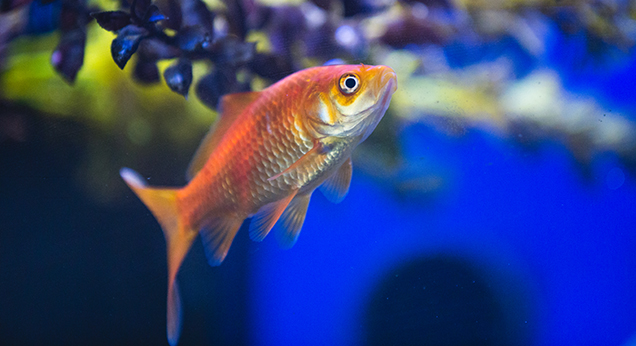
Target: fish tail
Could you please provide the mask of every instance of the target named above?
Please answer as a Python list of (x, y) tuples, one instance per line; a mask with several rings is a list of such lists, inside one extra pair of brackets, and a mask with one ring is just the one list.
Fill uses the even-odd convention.
[(160, 224), (166, 240), (168, 267), (167, 326), (167, 335), (169, 343), (173, 346), (177, 344), (180, 335), (182, 318), (181, 304), (178, 286), (176, 280), (176, 276), (180, 266), (195, 238), (198, 232), (185, 225), (177, 207), (177, 189), (155, 188), (147, 187), (140, 175), (130, 168), (121, 168), (120, 175), (127, 184), (143, 202), (153, 214)]

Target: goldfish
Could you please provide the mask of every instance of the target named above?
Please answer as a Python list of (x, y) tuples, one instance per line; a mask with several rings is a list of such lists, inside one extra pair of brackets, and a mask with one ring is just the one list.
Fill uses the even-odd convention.
[(189, 181), (183, 188), (148, 187), (141, 176), (131, 169), (122, 167), (120, 176), (153, 214), (161, 226), (166, 241), (168, 268), (167, 335), (169, 343), (173, 346), (177, 344), (181, 332), (182, 310), (176, 277), (180, 266), (196, 237), (200, 233), (209, 265), (216, 266), (223, 262), (234, 238), (245, 219), (250, 218), (249, 233), (251, 239), (261, 242), (277, 223), (274, 234), (283, 248), (292, 247), (297, 240), (302, 227), (312, 194), (317, 188), (332, 202), (340, 202), (348, 192), (352, 174), (351, 154), (355, 147), (368, 137), (384, 115), (397, 86), (396, 74), (390, 67), (362, 65), (338, 65), (314, 67), (297, 72), (261, 91), (225, 95), (220, 102), (220, 119), (213, 125), (196, 152), (186, 174)]

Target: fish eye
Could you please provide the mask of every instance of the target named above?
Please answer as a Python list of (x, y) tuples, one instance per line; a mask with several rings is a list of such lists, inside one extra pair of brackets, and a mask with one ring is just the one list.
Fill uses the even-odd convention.
[(351, 73), (347, 73), (340, 77), (339, 85), (340, 91), (344, 94), (348, 95), (354, 93), (359, 89), (360, 83), (359, 79), (356, 75)]

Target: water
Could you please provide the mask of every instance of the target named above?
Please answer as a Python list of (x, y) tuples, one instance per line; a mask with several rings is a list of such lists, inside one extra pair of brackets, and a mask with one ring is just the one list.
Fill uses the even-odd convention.
[[(337, 21), (333, 33), (346, 32), (348, 40), (331, 40), (328, 28), (291, 32), (318, 7), (274, 8), (277, 25), (249, 29), (268, 37), (275, 57), (252, 56), (248, 46), (223, 46), (250, 67), (233, 71), (240, 77), (224, 82), (204, 64), (193, 64), (194, 83), (188, 100), (171, 92), (166, 85), (146, 86), (132, 80), (129, 67), (122, 73), (108, 54), (113, 35), (90, 23), (84, 64), (71, 87), (48, 64), (58, 36), (26, 37), (10, 43), (7, 58), (0, 61), (0, 247), (0, 344), (166, 344), (165, 323), (166, 270), (165, 242), (157, 222), (117, 175), (121, 166), (134, 167), (153, 185), (181, 186), (189, 159), (215, 115), (204, 105), (214, 105), (221, 91), (237, 91), (265, 68), (269, 75), (249, 85), (260, 87), (302, 65), (297, 51), (312, 52), (316, 64), (332, 60), (388, 64), (398, 72), (398, 90), (387, 114), (374, 133), (353, 155), (354, 171), (349, 195), (339, 204), (331, 204), (319, 193), (314, 194), (299, 241), (289, 250), (281, 250), (272, 236), (259, 243), (250, 241), (245, 222), (221, 267), (208, 267), (200, 240), (195, 242), (178, 274), (185, 314), (179, 345), (631, 345), (636, 334), (636, 183), (635, 179), (636, 143), (633, 70), (636, 63), (631, 30), (634, 20), (617, 10), (593, 8), (614, 31), (597, 31), (581, 18), (582, 7), (492, 11), (472, 4), (473, 14), (441, 2), (413, 5), (413, 18), (404, 17), (406, 31), (395, 25), (382, 37), (374, 32), (390, 21), (381, 15), (397, 4), (346, 1), (347, 22)], [(215, 35), (238, 29), (215, 23)], [(194, 85), (205, 75), (203, 95)], [(309, 25), (325, 25), (325, 18), (318, 16)], [(356, 25), (366, 17), (375, 25)], [(438, 25), (452, 27), (456, 31), (441, 31)], [(251, 39), (266, 43), (257, 33)]]

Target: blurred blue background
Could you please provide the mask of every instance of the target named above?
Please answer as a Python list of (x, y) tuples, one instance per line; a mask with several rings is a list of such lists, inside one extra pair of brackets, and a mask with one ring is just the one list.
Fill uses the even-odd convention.
[[(179, 345), (636, 345), (636, 137), (634, 96), (636, 92), (636, 10), (629, 2), (576, 2), (568, 6), (515, 2), (515, 6), (481, 5), (458, 1), (357, 1), (329, 2), (313, 1), (294, 4), (244, 2), (249, 41), (266, 46), (265, 52), (291, 56), (291, 70), (337, 58), (347, 62), (386, 64), (398, 71), (398, 90), (384, 120), (353, 156), (354, 170), (350, 192), (342, 204), (331, 204), (318, 192), (313, 197), (301, 235), (293, 249), (281, 250), (271, 236), (260, 243), (250, 242), (245, 223), (221, 267), (208, 267), (200, 241), (195, 242), (178, 275), (184, 304), (184, 327)], [(117, 177), (120, 166), (134, 167), (154, 185), (184, 185), (183, 173), (196, 146), (215, 116), (200, 93), (186, 100), (163, 85), (148, 86), (133, 79), (132, 67), (120, 72), (108, 54), (113, 36), (93, 24), (88, 25), (86, 52), (74, 86), (63, 81), (49, 64), (57, 35), (27, 36), (56, 29), (61, 3), (43, 6), (33, 3), (8, 12), (9, 1), (0, 14), (0, 306), (0, 344), (165, 344), (165, 307), (166, 283), (165, 244), (158, 223)], [(303, 36), (287, 37), (288, 25), (307, 22)], [(263, 8), (270, 9), (268, 26), (253, 24)], [(271, 77), (253, 77), (252, 89), (272, 83)], [(233, 18), (210, 1), (205, 4), (226, 21)], [(334, 17), (316, 27), (321, 15)], [(194, 64), (195, 77), (207, 68)]]
[[(470, 133), (459, 141), (450, 141), (421, 126), (415, 126), (404, 133), (405, 145), (414, 158), (419, 155), (431, 158), (456, 172), (451, 187), (433, 203), (405, 203), (368, 178), (356, 174), (349, 197), (336, 208), (321, 198), (315, 198), (300, 242), (292, 251), (280, 252), (272, 241), (265, 241), (263, 248), (251, 256), (256, 289), (252, 295), (257, 319), (255, 338), (262, 345), (293, 344), (299, 340), (304, 344), (444, 344), (624, 345), (634, 332), (636, 297), (632, 289), (636, 279), (633, 254), (635, 242), (634, 181), (628, 178), (619, 188), (614, 188), (613, 172), (621, 167), (612, 157), (603, 158), (597, 169), (598, 180), (587, 186), (571, 164), (569, 154), (560, 144), (546, 143), (530, 157), (516, 148), (495, 142), (484, 133)], [(480, 328), (483, 340), (470, 334)], [(377, 335), (389, 337), (376, 341)]]

